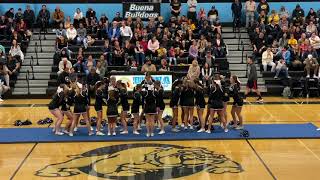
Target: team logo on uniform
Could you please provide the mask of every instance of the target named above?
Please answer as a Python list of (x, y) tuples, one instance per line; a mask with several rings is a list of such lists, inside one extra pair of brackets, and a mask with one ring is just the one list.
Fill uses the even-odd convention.
[(149, 179), (156, 180), (177, 178), (187, 176), (204, 171), (215, 174), (230, 173), (239, 173), (243, 171), (243, 169), (240, 164), (228, 158), (224, 155), (216, 153), (205, 148), (193, 147), (185, 147), (176, 145), (162, 144), (138, 144), (124, 144), (104, 147), (92, 150), (76, 156), (67, 156), (71, 159), (61, 163), (49, 165), (40, 170), (36, 171), (35, 175), (43, 177), (51, 177), (55, 178), (60, 177), (66, 177), (75, 176), (84, 173), (93, 176), (109, 179)]

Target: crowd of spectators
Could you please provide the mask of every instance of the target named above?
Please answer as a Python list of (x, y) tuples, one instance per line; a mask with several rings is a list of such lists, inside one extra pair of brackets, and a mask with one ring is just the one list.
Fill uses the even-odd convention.
[(252, 0), (245, 1), (246, 26), (248, 30), (254, 52), (253, 56), (257, 63), (261, 63), (263, 71), (267, 71), (269, 66), (271, 67), (271, 71), (276, 73), (274, 78), (278, 79), (281, 74), (286, 78), (290, 78), (287, 71), (305, 71), (306, 78), (317, 78), (320, 76), (318, 62), (320, 55), (320, 43), (319, 32), (320, 28), (319, 24), (320, 10), (317, 14), (316, 9), (310, 8), (307, 13), (298, 3), (291, 13), (283, 6), (278, 10), (273, 9), (271, 10), (267, 1), (266, 0), (262, 0), (257, 4)]
[[(63, 12), (58, 6), (54, 12), (53, 27), (56, 34), (56, 53), (61, 55), (55, 55), (55, 61), (59, 68), (58, 74), (62, 76), (66, 75), (61, 73), (67, 71), (85, 74), (88, 78), (93, 68), (100, 77), (104, 76), (108, 66), (127, 66), (133, 71), (149, 72), (152, 71), (170, 71), (172, 66), (180, 64), (190, 64), (190, 68), (187, 75), (193, 78), (203, 77), (208, 80), (208, 74), (202, 74), (200, 72), (208, 72), (208, 70), (202, 71), (200, 68), (206, 63), (210, 70), (228, 70), (229, 66), (227, 60), (227, 49), (221, 35), (221, 26), (218, 11), (213, 5), (209, 12), (205, 12), (203, 8), (197, 13), (196, 9), (198, 5), (196, 0), (189, 0), (187, 16), (181, 15), (181, 3), (177, 0), (171, 1), (171, 14), (170, 19), (166, 20), (162, 17), (150, 18), (145, 21), (139, 18), (134, 19), (130, 17), (123, 19), (118, 11), (113, 19), (109, 19), (104, 13), (99, 18), (94, 9), (90, 8), (84, 13), (78, 8), (76, 9), (73, 17), (65, 17)], [(100, 49), (103, 45), (103, 51), (99, 54), (94, 54), (94, 49)], [(213, 75), (212, 71), (209, 75)]]

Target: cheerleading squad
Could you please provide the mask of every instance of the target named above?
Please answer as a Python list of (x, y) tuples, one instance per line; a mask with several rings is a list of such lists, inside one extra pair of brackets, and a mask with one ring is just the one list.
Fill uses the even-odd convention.
[[(194, 131), (193, 120), (195, 107), (200, 123), (200, 127), (197, 132), (202, 132), (211, 133), (214, 129), (213, 124), (216, 113), (224, 132), (228, 132), (227, 115), (226, 109), (228, 100), (233, 97), (233, 105), (231, 110), (232, 120), (230, 123), (234, 129), (243, 129), (243, 119), (241, 113), (243, 104), (243, 100), (240, 94), (240, 82), (237, 76), (231, 76), (228, 83), (218, 75), (211, 79), (209, 87), (205, 87), (198, 79), (192, 80), (186, 78), (178, 79), (173, 83), (170, 103), (173, 113), (171, 132), (179, 132), (178, 123), (179, 112), (177, 108), (181, 107), (181, 117), (182, 121), (181, 128), (185, 130), (189, 129)], [(57, 118), (53, 132), (57, 135), (67, 134), (72, 137), (77, 129), (81, 115), (84, 120), (88, 129), (88, 136), (94, 135), (93, 129), (90, 125), (89, 119), (90, 109), (90, 97), (88, 91), (87, 86), (77, 82), (71, 82), (67, 85), (63, 84), (59, 86), (49, 105), (49, 110)], [(133, 95), (133, 101), (131, 105), (131, 114), (133, 117), (133, 134), (139, 135), (141, 121), (145, 115), (146, 137), (154, 136), (155, 123), (157, 122), (160, 128), (159, 134), (165, 134), (165, 125), (162, 116), (165, 108), (164, 97), (164, 90), (160, 82), (152, 79), (151, 75), (147, 73), (144, 80), (134, 88)], [(102, 128), (103, 106), (105, 102), (107, 109), (106, 116), (107, 114), (108, 126), (107, 135), (116, 135), (117, 118), (120, 116), (122, 127), (120, 134), (128, 134), (127, 117), (130, 110), (130, 106), (128, 102), (128, 94), (126, 84), (120, 81), (116, 81), (115, 77), (111, 77), (103, 82), (99, 80), (95, 85), (95, 102), (94, 107), (97, 114), (97, 118), (96, 135), (101, 136), (105, 135)], [(61, 125), (65, 115), (68, 120), (66, 126), (62, 130)], [(205, 99), (205, 94), (208, 94), (208, 103)], [(119, 114), (118, 106), (122, 107)], [(203, 113), (207, 107), (207, 114)], [(73, 105), (73, 112), (70, 110)], [(142, 105), (142, 111), (139, 110)]]

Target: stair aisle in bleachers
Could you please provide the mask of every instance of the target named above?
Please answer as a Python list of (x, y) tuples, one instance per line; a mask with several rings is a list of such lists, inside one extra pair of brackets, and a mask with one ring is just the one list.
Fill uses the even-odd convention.
[[(30, 94), (34, 96), (46, 97), (46, 91), (48, 86), (48, 82), (50, 78), (50, 74), (52, 70), (53, 60), (53, 56), (55, 52), (55, 34), (50, 31), (45, 35), (46, 39), (45, 40), (43, 35), (39, 36), (39, 30), (35, 30), (27, 50), (27, 54), (24, 61), (19, 74), (18, 79), (16, 83), (15, 88), (12, 94), (14, 96), (18, 96)], [(27, 76), (29, 76), (29, 80), (27, 80)]]
[[(247, 79), (247, 57), (251, 55), (252, 53), (252, 48), (250, 45), (250, 40), (247, 32), (245, 28), (241, 28), (240, 32), (236, 31), (237, 32), (234, 32), (232, 27), (223, 27), (222, 30), (222, 35), (224, 42), (227, 46), (228, 52), (228, 56), (227, 56), (229, 64), (230, 73), (238, 76), (240, 81), (241, 81), (241, 91), (244, 92), (245, 90)], [(265, 85), (265, 82), (260, 71), (260, 67), (256, 64), (258, 76), (258, 86), (259, 90), (263, 93), (267, 93), (267, 89)]]

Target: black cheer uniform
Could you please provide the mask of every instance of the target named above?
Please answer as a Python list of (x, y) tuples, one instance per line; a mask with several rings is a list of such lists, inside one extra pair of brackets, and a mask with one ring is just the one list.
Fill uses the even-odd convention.
[(156, 102), (156, 107), (159, 108), (162, 112), (165, 108), (164, 97), (164, 92), (163, 88), (161, 88), (157, 91)]
[(223, 99), (224, 93), (220, 86), (218, 85), (212, 84), (214, 85), (210, 86), (209, 91), (209, 100), (208, 104), (210, 109), (218, 110), (222, 110), (224, 108), (223, 103)]
[(81, 92), (81, 93), (77, 95), (77, 93), (74, 97), (74, 112), (75, 114), (79, 114), (86, 113), (87, 112), (88, 100), (87, 95), (86, 97), (85, 92)]
[(102, 108), (104, 96), (103, 90), (97, 89), (96, 92), (95, 99), (95, 103), (94, 107), (96, 111), (97, 112), (102, 111)]
[(224, 90), (223, 102), (229, 102), (230, 100), (229, 93), (228, 95), (229, 87), (229, 83), (228, 83), (225, 81), (221, 81), (221, 85), (223, 92)]
[(180, 99), (180, 105), (183, 107), (191, 107), (195, 106), (194, 100), (195, 96), (195, 94), (193, 90), (189, 88), (184, 88), (183, 90), (182, 88)]
[(152, 90), (147, 90), (145, 91), (144, 92), (144, 113), (147, 114), (156, 114), (157, 112), (156, 107), (157, 109), (156, 104), (156, 99), (157, 95), (156, 91)]
[(140, 93), (139, 92), (135, 92), (133, 96), (133, 102), (131, 106), (131, 112), (132, 114), (136, 114), (139, 113), (139, 109), (141, 104), (142, 104), (142, 97)]
[(48, 105), (48, 109), (50, 110), (54, 110), (59, 108), (62, 104), (64, 100), (64, 96), (65, 97), (63, 93), (63, 92), (59, 93), (60, 94), (56, 93), (52, 98), (52, 99)]
[(178, 87), (174, 87), (176, 88), (172, 89), (172, 92), (170, 102), (170, 107), (173, 108), (177, 108), (179, 103), (180, 97), (180, 88)]
[(233, 84), (235, 85), (231, 85), (229, 89), (229, 94), (232, 98), (233, 96), (234, 103), (233, 101), (233, 106), (239, 106), (239, 107), (243, 106), (243, 99), (240, 95), (240, 86), (237, 84)]
[(203, 109), (205, 108), (206, 104), (204, 94), (204, 90), (201, 86), (201, 88), (197, 89), (195, 95), (195, 103), (198, 108)]
[(118, 110), (118, 106), (119, 100), (118, 93), (115, 97), (115, 99), (112, 99), (108, 97), (107, 102), (107, 117), (117, 117), (119, 115)]
[(73, 91), (69, 91), (67, 95), (67, 97), (65, 97), (63, 101), (61, 106), (61, 110), (64, 112), (71, 111), (71, 106), (73, 105), (74, 101), (75, 92)]
[(122, 107), (122, 110), (125, 111), (129, 111), (130, 107), (129, 103), (128, 102), (128, 94), (126, 89), (120, 89), (119, 91), (120, 103)]

